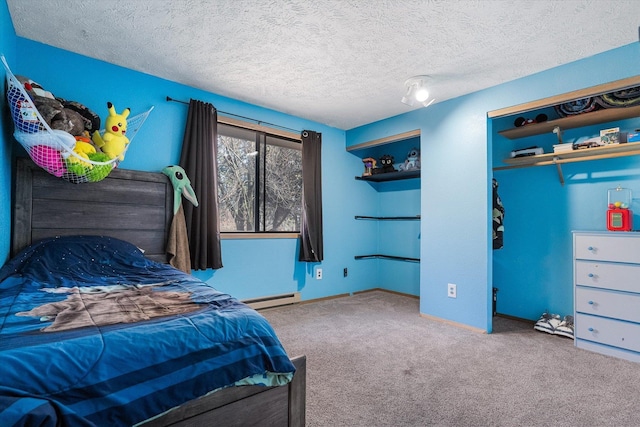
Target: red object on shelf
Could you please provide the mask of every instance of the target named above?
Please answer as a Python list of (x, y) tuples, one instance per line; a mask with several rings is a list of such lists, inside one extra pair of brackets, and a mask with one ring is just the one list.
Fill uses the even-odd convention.
[(632, 231), (632, 221), (633, 215), (631, 210), (629, 209), (613, 208), (615, 209), (607, 209), (607, 229), (611, 231)]

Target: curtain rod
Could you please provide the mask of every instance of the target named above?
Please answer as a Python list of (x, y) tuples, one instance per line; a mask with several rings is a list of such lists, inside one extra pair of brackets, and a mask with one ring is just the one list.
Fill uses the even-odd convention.
[[(222, 111), (217, 109), (218, 113), (230, 116), (236, 117), (255, 122), (259, 125), (263, 124), (295, 132), (299, 134), (302, 131), (294, 129), (275, 124), (258, 120), (244, 116), (239, 115)], [(170, 102), (176, 102), (184, 104), (189, 106), (189, 102), (184, 101), (175, 99), (170, 97), (171, 96), (166, 96), (166, 100)]]

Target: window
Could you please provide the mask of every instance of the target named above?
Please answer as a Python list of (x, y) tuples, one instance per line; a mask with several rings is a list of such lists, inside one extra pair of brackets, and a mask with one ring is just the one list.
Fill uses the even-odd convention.
[(264, 132), (226, 124), (218, 123), (218, 190), (221, 232), (299, 232), (301, 216), (302, 186), (301, 142)]

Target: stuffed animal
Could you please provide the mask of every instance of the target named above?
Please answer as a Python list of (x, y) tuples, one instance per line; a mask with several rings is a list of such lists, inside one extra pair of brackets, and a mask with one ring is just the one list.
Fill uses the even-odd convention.
[(32, 101), (25, 96), (18, 86), (12, 84), (7, 94), (7, 99), (9, 100), (12, 117), (16, 130), (25, 133), (36, 133), (40, 131), (40, 123), (37, 115), (37, 111)]
[(57, 177), (60, 177), (67, 172), (65, 165), (61, 156), (60, 152), (53, 148), (48, 146), (39, 145), (33, 147), (28, 151), (33, 161), (39, 166), (47, 171), (51, 174)]
[(36, 96), (32, 98), (35, 106), (42, 117), (51, 129), (58, 129), (69, 133), (74, 136), (81, 135), (85, 129), (84, 122), (80, 114), (72, 110), (65, 108), (63, 104), (58, 100), (45, 97)]
[(169, 256), (169, 264), (176, 268), (190, 274), (191, 268), (191, 262), (188, 235), (182, 203), (183, 196), (196, 207), (198, 207), (198, 202), (196, 194), (184, 169), (177, 165), (171, 165), (164, 168), (161, 172), (169, 177), (174, 189), (173, 203), (174, 209), (173, 208), (174, 216), (170, 226), (169, 235), (166, 246), (166, 252)]
[(100, 130), (100, 126), (101, 122), (100, 117), (94, 112), (82, 104), (76, 101), (70, 101), (59, 98), (57, 99), (63, 104), (64, 108), (75, 112), (79, 114), (82, 119), (84, 124), (84, 131), (90, 135), (93, 131)]
[(76, 163), (84, 168), (89, 169), (93, 169), (93, 164), (88, 162), (83, 161), (82, 159), (90, 160), (89, 155), (96, 153), (95, 147), (86, 139), (82, 137), (77, 137), (76, 145), (73, 151), (77, 156), (71, 155), (69, 156), (68, 161), (70, 164)]
[(198, 207), (198, 201), (195, 193), (191, 185), (191, 183), (186, 173), (183, 168), (177, 165), (172, 165), (164, 168), (162, 172), (169, 177), (174, 188), (174, 215), (178, 212), (183, 196), (196, 207)]
[(108, 176), (114, 166), (114, 163), (109, 163), (110, 159), (108, 155), (104, 153), (98, 152), (88, 154), (89, 159), (95, 162), (98, 162), (103, 164), (96, 165), (94, 164), (92, 169), (87, 172), (86, 176), (89, 182), (96, 182), (100, 181)]
[(381, 167), (378, 169), (381, 169), (381, 173), (395, 172), (397, 171), (394, 166), (394, 157), (390, 155), (386, 154), (380, 157), (380, 163)]
[(362, 160), (362, 161), (364, 165), (364, 171), (362, 175), (363, 176), (371, 176), (376, 167), (376, 161), (374, 158), (368, 157), (363, 159)]
[(116, 113), (115, 108), (111, 102), (107, 102), (109, 114), (105, 121), (105, 132), (102, 136), (98, 131), (94, 131), (92, 139), (95, 144), (99, 148), (112, 159), (117, 158), (121, 161), (124, 160), (124, 153), (129, 142), (129, 140), (125, 135), (127, 128), (127, 123), (126, 119), (130, 113), (130, 108), (125, 108), (121, 114)]
[(406, 159), (404, 163), (399, 166), (400, 170), (408, 171), (420, 169), (420, 153), (419, 149), (414, 147), (409, 151)]
[(23, 76), (16, 76), (16, 78), (23, 86), (40, 115), (51, 129), (61, 130), (69, 133), (74, 136), (81, 135), (85, 129), (85, 123), (82, 116), (77, 112), (64, 106), (61, 99), (56, 99), (52, 93), (43, 89), (39, 84), (30, 79)]
[(55, 99), (54, 95), (50, 91), (46, 91), (41, 85), (34, 81), (26, 77), (22, 76), (16, 76), (16, 79), (22, 83), (25, 89), (30, 96), (36, 95), (34, 96), (44, 97), (52, 99)]

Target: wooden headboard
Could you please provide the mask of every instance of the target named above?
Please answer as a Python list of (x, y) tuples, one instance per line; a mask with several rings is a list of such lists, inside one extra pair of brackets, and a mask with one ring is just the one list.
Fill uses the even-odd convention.
[(103, 235), (126, 240), (144, 250), (147, 257), (160, 262), (167, 262), (165, 248), (173, 213), (173, 186), (165, 174), (127, 170), (118, 168), (112, 171), (109, 176), (100, 182), (75, 184), (49, 174), (27, 158), (17, 158), (13, 198), (13, 217), (11, 257), (27, 246), (43, 238), (68, 235)]

